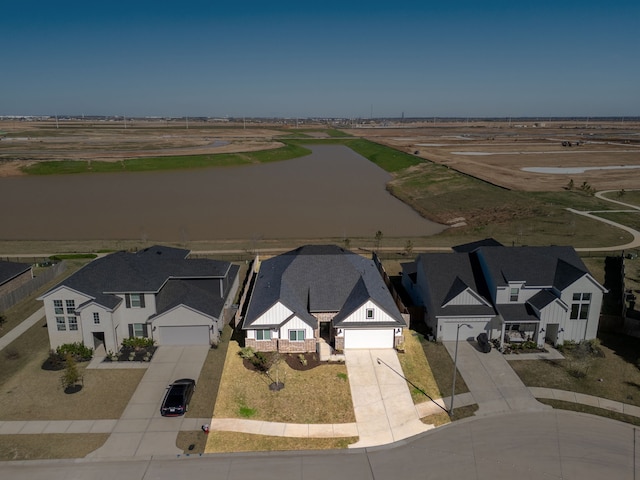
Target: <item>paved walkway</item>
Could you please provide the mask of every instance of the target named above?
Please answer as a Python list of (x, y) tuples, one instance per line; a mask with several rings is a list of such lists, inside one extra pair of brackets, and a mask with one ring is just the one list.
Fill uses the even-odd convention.
[(3, 336), (0, 339), (0, 352), (7, 346), (30, 328), (39, 321), (44, 320), (45, 314), (45, 310), (43, 306), (41, 308)]

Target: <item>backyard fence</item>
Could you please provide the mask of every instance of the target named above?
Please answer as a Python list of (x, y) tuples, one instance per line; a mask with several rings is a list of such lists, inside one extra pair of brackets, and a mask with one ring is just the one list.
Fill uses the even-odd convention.
[(28, 282), (20, 286), (15, 289), (0, 296), (0, 312), (5, 311), (24, 299), (28, 297), (37, 291), (43, 286), (51, 281), (66, 270), (67, 266), (66, 262), (63, 261), (53, 265), (39, 272), (39, 274)]

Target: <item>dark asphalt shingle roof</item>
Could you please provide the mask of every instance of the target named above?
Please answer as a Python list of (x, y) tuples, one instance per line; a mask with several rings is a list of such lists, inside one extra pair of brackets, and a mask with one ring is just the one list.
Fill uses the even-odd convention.
[[(229, 262), (205, 259), (186, 259), (187, 250), (156, 246), (135, 253), (118, 252), (96, 259), (63, 281), (51, 290), (64, 286), (93, 297), (97, 303), (111, 309), (115, 308), (121, 301), (114, 293), (150, 293), (157, 294), (170, 279), (186, 281), (196, 279), (208, 279), (217, 282), (226, 276), (237, 275), (237, 266), (232, 266)], [(162, 307), (168, 310), (178, 297), (185, 298), (192, 302), (199, 303), (195, 298), (194, 291), (190, 286), (179, 287), (173, 283), (168, 291), (161, 296)], [(179, 289), (183, 294), (178, 294)]]
[(295, 313), (312, 327), (317, 327), (317, 320), (311, 313), (332, 312), (339, 312), (333, 323), (338, 322), (370, 299), (395, 319), (398, 325), (404, 326), (405, 322), (397, 308), (373, 261), (334, 245), (307, 245), (262, 262), (248, 309), (242, 327), (247, 329), (263, 314), (279, 301)]
[(526, 303), (519, 304), (515, 303), (511, 304), (499, 304), (495, 306), (505, 322), (539, 322), (539, 318), (530, 304)]
[(10, 281), (16, 277), (31, 269), (31, 264), (20, 263), (16, 262), (4, 261), (0, 261), (0, 285), (1, 285)]

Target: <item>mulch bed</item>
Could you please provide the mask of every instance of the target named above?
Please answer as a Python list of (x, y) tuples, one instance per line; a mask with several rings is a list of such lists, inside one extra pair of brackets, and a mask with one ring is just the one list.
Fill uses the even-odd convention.
[[(321, 364), (317, 353), (313, 352), (314, 353), (294, 354), (280, 354), (281, 359), (286, 362), (286, 363), (291, 369), (299, 371), (305, 371), (313, 369)], [(249, 359), (243, 359), (243, 364), (245, 368), (251, 371), (260, 371)], [(264, 352), (264, 355), (271, 357), (275, 356), (275, 352)]]
[[(117, 354), (117, 361), (121, 362), (134, 361), (141, 362), (145, 361), (145, 357), (149, 351), (151, 355), (149, 356), (147, 361), (150, 361), (154, 354), (157, 349), (157, 346), (152, 346), (154, 347), (142, 348), (122, 347)], [(115, 361), (108, 357), (107, 357), (103, 361), (108, 362)], [(133, 358), (134, 359), (130, 360), (131, 353), (133, 353)]]

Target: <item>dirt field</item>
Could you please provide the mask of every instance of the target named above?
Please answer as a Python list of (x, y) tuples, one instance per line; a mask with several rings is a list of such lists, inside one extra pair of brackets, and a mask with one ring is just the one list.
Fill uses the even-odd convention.
[(6, 134), (0, 136), (0, 177), (21, 175), (20, 167), (44, 160), (91, 160), (116, 161), (128, 158), (181, 155), (189, 155), (246, 152), (276, 148), (283, 145), (273, 137), (287, 133), (266, 127), (213, 125), (203, 122), (179, 124), (175, 122), (137, 122), (128, 120), (126, 128), (123, 122), (84, 123), (80, 122), (60, 122), (57, 129), (55, 120), (38, 122), (0, 121), (0, 131)]
[[(618, 122), (591, 124), (586, 121), (581, 123), (573, 122), (510, 123), (506, 122), (476, 123), (425, 124), (406, 128), (362, 128), (346, 130), (349, 134), (366, 138), (413, 154), (509, 189), (528, 191), (550, 191), (563, 189), (572, 179), (576, 188), (585, 182), (597, 190), (629, 188), (637, 188), (640, 182), (640, 123)], [(577, 173), (548, 174), (527, 172), (520, 169), (530, 167), (616, 167), (633, 165), (639, 167), (631, 169), (600, 169)], [(570, 142), (572, 146), (563, 146), (563, 142)]]

